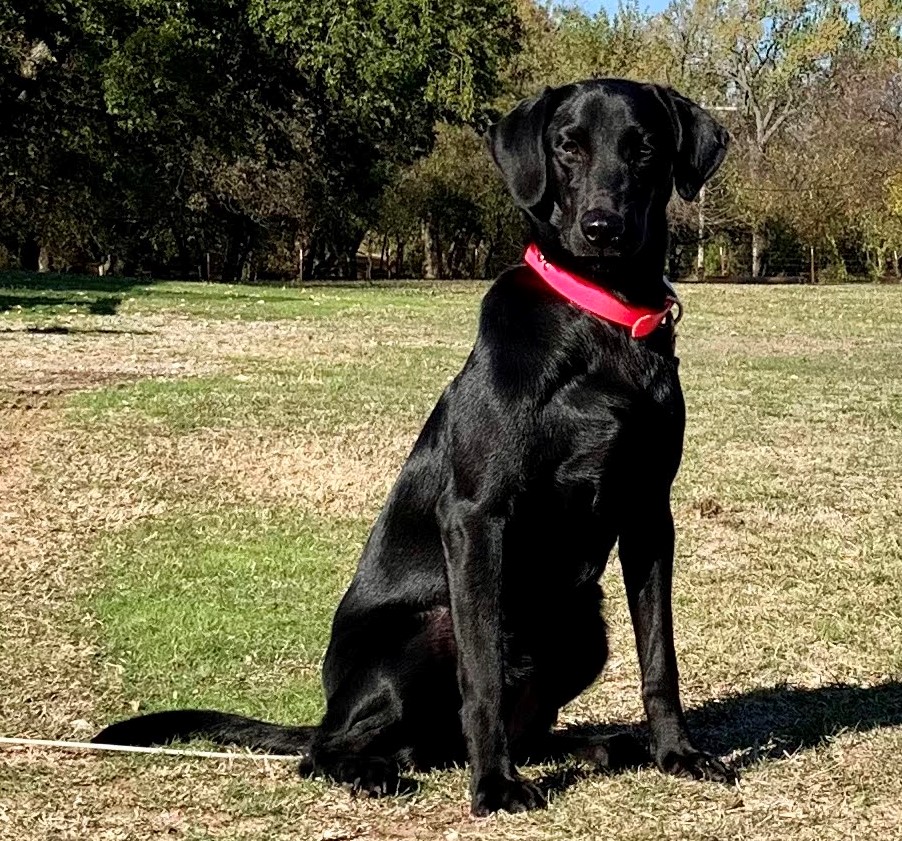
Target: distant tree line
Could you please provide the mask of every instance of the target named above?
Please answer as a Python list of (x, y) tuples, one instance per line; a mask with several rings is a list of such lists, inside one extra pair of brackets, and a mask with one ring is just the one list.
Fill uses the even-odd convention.
[(487, 277), (519, 256), (523, 225), (503, 190), (481, 141), (481, 131), (495, 115), (541, 87), (594, 76), (624, 76), (668, 84), (714, 108), (735, 139), (728, 162), (696, 206), (673, 199), (670, 273), (677, 277), (786, 275), (799, 280), (900, 276), (902, 255), (902, 0), (872, 0), (866, 5), (798, 0), (674, 0), (662, 14), (646, 14), (628, 4), (612, 17), (526, 0), (11, 0), (0, 2), (0, 266), (241, 281), (327, 277)]

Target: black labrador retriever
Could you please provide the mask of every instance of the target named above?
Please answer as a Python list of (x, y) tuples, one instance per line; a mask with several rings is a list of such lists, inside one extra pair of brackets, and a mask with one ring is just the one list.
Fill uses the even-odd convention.
[[(734, 776), (722, 762), (698, 749), (687, 731), (679, 695), (671, 607), (674, 534), (669, 494), (682, 454), (684, 407), (674, 352), (672, 292), (663, 275), (668, 239), (666, 209), (674, 186), (683, 199), (693, 199), (727, 154), (728, 134), (706, 111), (669, 88), (605, 78), (548, 89), (520, 104), (488, 131), (489, 147), (510, 191), (530, 222), (539, 262), (506, 269), (484, 297), (476, 343), (463, 369), (440, 397), (409, 456), (363, 550), (358, 570), (335, 616), (323, 674), (328, 709), (319, 727), (286, 727), (214, 711), (184, 710), (151, 714), (115, 724), (98, 734), (95, 741), (142, 745), (196, 737), (304, 755), (302, 772), (325, 774), (363, 794), (378, 795), (396, 790), (401, 766), (430, 767), (469, 759), (473, 813), (528, 810), (544, 804), (539, 788), (519, 774), (514, 763), (566, 752), (603, 765), (611, 760), (610, 743), (557, 739), (552, 731), (560, 709), (597, 679), (607, 655), (599, 578), (617, 541), (638, 650), (652, 757), (662, 771), (725, 782)], [(590, 312), (542, 275), (549, 267), (630, 312), (658, 314), (639, 332)]]

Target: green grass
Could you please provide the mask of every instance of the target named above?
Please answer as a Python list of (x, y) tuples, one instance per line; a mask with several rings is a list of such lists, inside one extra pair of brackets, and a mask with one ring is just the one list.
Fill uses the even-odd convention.
[(201, 377), (188, 380), (146, 380), (127, 387), (85, 393), (72, 401), (72, 407), (91, 420), (120, 420), (127, 415), (132, 422), (158, 422), (179, 433), (209, 428), (240, 428), (295, 429), (309, 425), (333, 429), (349, 424), (358, 425), (389, 419), (402, 424), (421, 414), (425, 405), (435, 398), (435, 380), (445, 382), (457, 372), (462, 354), (437, 347), (408, 349), (389, 348), (377, 351), (365, 359), (341, 364), (299, 361), (295, 365), (279, 364), (230, 376)]
[(431, 321), (442, 317), (436, 310), (436, 303), (470, 296), (473, 289), (483, 287), (480, 283), (431, 284), (391, 281), (376, 284), (350, 283), (316, 283), (300, 287), (259, 286), (67, 275), (37, 275), (21, 272), (0, 272), (0, 321), (21, 318), (39, 327), (52, 323), (71, 324), (73, 317), (122, 315), (136, 316), (160, 314), (222, 320), (274, 320), (313, 316), (319, 318), (347, 315), (378, 319), (389, 312), (395, 319), (416, 318)]
[(332, 613), (354, 565), (366, 528), (362, 522), (316, 519), (286, 512), (280, 514), (232, 511), (227, 515), (204, 515), (159, 520), (105, 541), (99, 549), (106, 559), (107, 586), (93, 599), (92, 608), (103, 625), (107, 649), (122, 667), (130, 702), (153, 710), (173, 705), (233, 709), (286, 721), (313, 721), (323, 710), (317, 665), (328, 641)]

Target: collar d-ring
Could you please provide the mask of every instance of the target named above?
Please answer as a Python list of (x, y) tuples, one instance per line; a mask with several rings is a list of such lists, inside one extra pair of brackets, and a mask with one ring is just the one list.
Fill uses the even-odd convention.
[[(674, 325), (678, 324), (683, 317), (684, 307), (674, 286), (671, 282), (668, 277), (664, 276), (662, 280), (669, 293), (669, 300), (671, 304), (671, 312)], [(674, 307), (676, 310), (675, 314), (673, 311)]]

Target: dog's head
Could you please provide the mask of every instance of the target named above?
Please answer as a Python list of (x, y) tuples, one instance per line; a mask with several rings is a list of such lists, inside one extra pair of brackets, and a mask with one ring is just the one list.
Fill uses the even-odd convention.
[(517, 205), (526, 212), (538, 243), (549, 256), (563, 257), (591, 274), (616, 274), (620, 265), (662, 264), (666, 247), (666, 207), (674, 186), (682, 198), (692, 201), (723, 161), (729, 141), (728, 132), (697, 104), (666, 87), (617, 79), (599, 79), (553, 88), (521, 102), (489, 130), (487, 138), (492, 154)]

